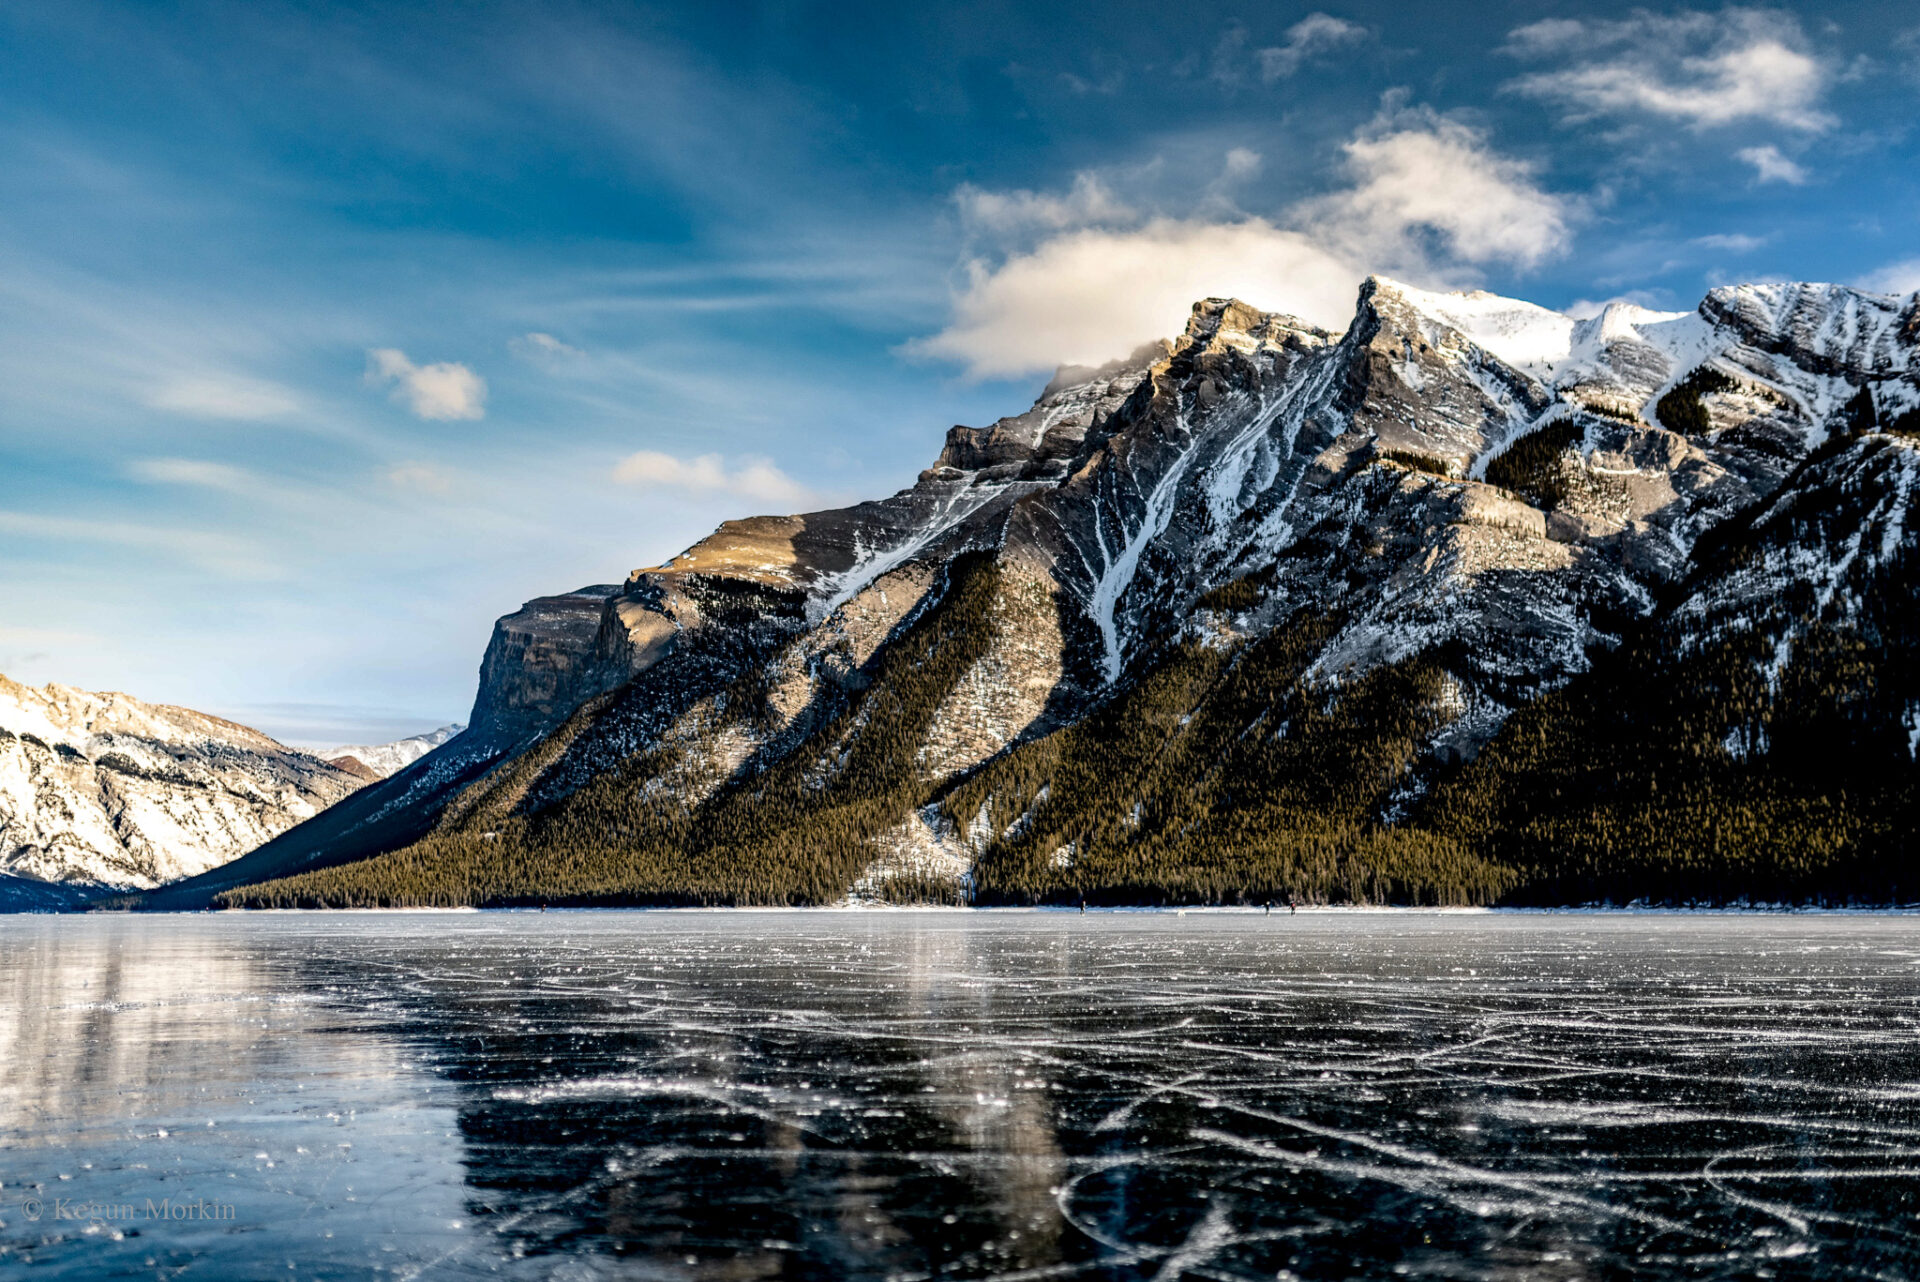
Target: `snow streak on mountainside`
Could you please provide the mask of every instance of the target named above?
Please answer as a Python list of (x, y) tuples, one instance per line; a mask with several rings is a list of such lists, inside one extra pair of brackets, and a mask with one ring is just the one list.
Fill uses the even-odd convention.
[(1907, 587), (1893, 576), (1911, 569), (1920, 485), (1920, 440), (1883, 434), (1810, 463), (1799, 484), (1774, 496), (1751, 520), (1751, 533), (1731, 552), (1720, 556), (1671, 613), (1687, 647), (1696, 649), (1734, 633), (1762, 637), (1769, 647), (1768, 677), (1775, 682), (1810, 630), (1855, 631), (1865, 615), (1883, 614), (1887, 596)]
[(96, 694), (63, 686), (28, 687), (0, 677), (0, 870), (14, 877), (95, 883), (120, 888), (149, 888), (219, 866), (320, 812), (361, 785), (360, 779), (240, 725), (182, 708), (144, 703), (117, 693)]
[[(822, 799), (864, 788), (857, 830), (880, 867), (901, 854), (870, 826), (916, 787), (923, 795), (881, 826), (904, 841), (928, 828), (926, 799), (1006, 752), (1074, 725), (1192, 644), (1235, 654), (1304, 618), (1315, 620), (1302, 680), (1331, 698), (1393, 664), (1437, 664), (1440, 703), (1418, 749), (1429, 762), (1471, 759), (1520, 705), (1568, 682), (1700, 572), (1692, 558), (1704, 535), (1762, 502), (1791, 503), (1811, 453), (1859, 450), (1860, 485), (1905, 494), (1905, 445), (1848, 444), (1911, 428), (1920, 402), (1920, 295), (1895, 299), (1822, 284), (1717, 288), (1693, 313), (1659, 313), (1619, 303), (1584, 321), (1488, 294), (1434, 294), (1376, 277), (1363, 287), (1351, 326), (1335, 334), (1225, 298), (1197, 303), (1184, 334), (1097, 370), (1063, 371), (1028, 411), (984, 428), (954, 427), (936, 463), (898, 495), (836, 511), (732, 521), (665, 565), (636, 571), (623, 583), (540, 600), (501, 621), (484, 663), (473, 729), (415, 767), (473, 780), (441, 821), (441, 831), (485, 833), (563, 811), (570, 797), (619, 777), (635, 797), (672, 800), (697, 836), (709, 805), (771, 785), (788, 762)], [(1904, 498), (1863, 502), (1857, 532), (1834, 530), (1836, 552), (1783, 547), (1771, 574), (1831, 584), (1837, 596), (1873, 590), (1869, 567), (1908, 538)], [(875, 690), (889, 653), (927, 628), (964, 640), (965, 662), (938, 691)], [(870, 730), (905, 735), (912, 785), (861, 765)], [(422, 773), (370, 789), (363, 806), (446, 805)], [(1021, 817), (1007, 811), (939, 839), (942, 849), (990, 850)], [(268, 874), (341, 857), (342, 845), (312, 844)], [(990, 566), (991, 602), (951, 605)]]

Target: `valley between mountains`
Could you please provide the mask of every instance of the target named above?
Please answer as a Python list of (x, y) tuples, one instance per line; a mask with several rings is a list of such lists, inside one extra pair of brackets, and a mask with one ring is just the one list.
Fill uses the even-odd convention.
[(467, 730), (234, 860), (149, 893), (147, 908), (533, 904), (1202, 903), (1284, 900), (1429, 904), (1913, 900), (1920, 667), (1912, 509), (1920, 465), (1920, 301), (1805, 283), (1718, 288), (1687, 314), (1617, 304), (1584, 321), (1490, 294), (1430, 294), (1375, 277), (1338, 334), (1223, 298), (1197, 303), (1184, 333), (1100, 369), (1063, 369), (1029, 410), (982, 428), (956, 428), (911, 489), (839, 511), (734, 520), (666, 564), (528, 604), (496, 625)]

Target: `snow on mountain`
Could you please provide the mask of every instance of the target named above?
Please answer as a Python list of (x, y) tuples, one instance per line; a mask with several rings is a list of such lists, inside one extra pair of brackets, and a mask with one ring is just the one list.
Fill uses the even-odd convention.
[[(1776, 496), (1751, 518), (1749, 536), (1719, 572), (1704, 576), (1671, 613), (1687, 648), (1697, 648), (1734, 633), (1754, 635), (1768, 643), (1768, 677), (1777, 679), (1794, 649), (1812, 630), (1859, 630), (1863, 617), (1884, 614), (1890, 598), (1909, 598), (1888, 582), (1911, 556), (1920, 490), (1920, 439), (1876, 433), (1851, 448), (1812, 463), (1798, 485)], [(1866, 630), (1875, 635), (1890, 630), (1875, 617)]]
[(385, 778), (407, 767), (465, 730), (465, 724), (450, 724), (429, 732), (378, 745), (350, 745), (337, 747), (315, 754), (337, 768), (356, 775), (372, 779)]
[(361, 780), (244, 726), (183, 708), (145, 703), (120, 693), (93, 693), (59, 685), (31, 688), (0, 677), (0, 873), (47, 882), (85, 882), (120, 888), (149, 888), (221, 865), (318, 813), (360, 786)]
[(1579, 322), (1570, 317), (1530, 303), (1478, 291), (1467, 293), (1441, 293), (1419, 290), (1390, 281), (1391, 287), (1417, 310), (1443, 323), (1512, 367), (1544, 381), (1555, 365), (1566, 363)]

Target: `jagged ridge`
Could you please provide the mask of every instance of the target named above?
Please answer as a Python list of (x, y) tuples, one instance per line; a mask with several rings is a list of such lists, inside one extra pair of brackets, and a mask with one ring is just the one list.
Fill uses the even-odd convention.
[[(1810, 455), (1846, 456), (1863, 388), (1876, 426), (1897, 427), (1916, 394), (1913, 355), (1920, 303), (1818, 285), (1717, 289), (1695, 313), (1661, 314), (1617, 305), (1587, 322), (1486, 295), (1434, 295), (1375, 279), (1363, 288), (1353, 325), (1338, 335), (1220, 298), (1199, 303), (1184, 335), (1103, 369), (1055, 381), (1029, 412), (982, 429), (955, 428), (935, 466), (895, 497), (834, 512), (733, 522), (666, 565), (635, 572), (626, 583), (528, 607), (572, 621), (537, 662), (511, 646), (515, 615), (496, 634), (470, 733), (443, 750), (482, 774), (442, 820), (441, 839), (461, 838), (467, 822), (540, 824), (608, 777), (674, 800), (694, 834), (741, 790), (784, 769), (844, 717), (856, 744), (877, 668), (941, 602), (958, 557), (988, 555), (996, 584), (966, 667), (942, 694), (890, 803), (901, 807), (889, 832), (859, 838), (878, 867), (896, 867), (903, 851), (936, 851), (942, 867), (986, 867), (1039, 817), (996, 803), (987, 821), (929, 805), (1137, 690), (1144, 677), (1198, 648), (1233, 657), (1305, 619), (1317, 638), (1300, 671), (1270, 697), (1339, 700), (1380, 670), (1430, 674), (1438, 709), (1366, 800), (1341, 803), (1356, 841), (1409, 823), (1436, 780), (1479, 754), (1518, 708), (1564, 686), (1667, 610), (1702, 538), (1806, 485)], [(1684, 386), (1700, 403), (1690, 434), (1661, 425), (1662, 400)], [(615, 889), (624, 847), (611, 835), (596, 855)], [(812, 766), (822, 796), (832, 791), (844, 752)], [(568, 895), (565, 877), (514, 893)], [(744, 897), (793, 898), (794, 889), (770, 884)], [(1169, 857), (1204, 862), (1197, 836)], [(408, 803), (438, 813), (452, 789)], [(1912, 447), (1880, 435), (1872, 448), (1904, 453)], [(1878, 591), (1871, 574), (1848, 593)]]

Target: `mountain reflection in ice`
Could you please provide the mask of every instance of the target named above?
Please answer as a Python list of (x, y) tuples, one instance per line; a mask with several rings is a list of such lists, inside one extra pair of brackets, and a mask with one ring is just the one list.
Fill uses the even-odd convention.
[[(1920, 1267), (1920, 919), (1896, 917), (811, 913), (740, 912), (6, 919), (0, 935), (0, 1268), (53, 1277), (979, 1278), (1715, 1277), (1910, 1276)], [(229, 1205), (226, 1221), (177, 1223), (139, 1217), (149, 1198)]]

